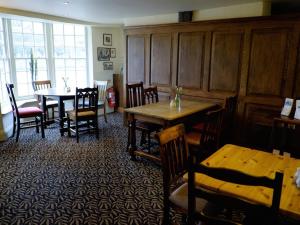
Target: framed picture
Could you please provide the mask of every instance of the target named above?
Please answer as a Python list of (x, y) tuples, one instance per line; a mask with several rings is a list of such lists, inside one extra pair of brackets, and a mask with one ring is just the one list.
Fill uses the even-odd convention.
[(106, 46), (112, 46), (112, 34), (105, 34), (104, 32), (103, 37), (103, 45)]
[(103, 66), (104, 70), (113, 70), (113, 62), (103, 62)]
[(112, 58), (116, 58), (116, 48), (111, 48), (110, 51), (110, 57)]
[(106, 61), (110, 60), (110, 48), (100, 47), (98, 47), (97, 50), (97, 55), (98, 61)]

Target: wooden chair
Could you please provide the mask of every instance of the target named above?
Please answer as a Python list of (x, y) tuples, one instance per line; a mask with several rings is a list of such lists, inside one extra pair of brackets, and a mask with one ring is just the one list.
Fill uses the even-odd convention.
[[(49, 121), (49, 109), (51, 109), (52, 113), (52, 119), (54, 119), (55, 112), (54, 108), (58, 107), (58, 101), (54, 100), (50, 98), (47, 98), (46, 103), (46, 108), (44, 112), (46, 116), (45, 117), (44, 119)], [(51, 81), (52, 80), (43, 80), (41, 81), (33, 81), (34, 92), (35, 91), (41, 90), (45, 89), (52, 88)], [(41, 99), (38, 99), (40, 107), (42, 107), (41, 104)]]
[(108, 81), (102, 81), (94, 80), (94, 87), (97, 87), (98, 89), (99, 96), (98, 103), (98, 107), (99, 109), (103, 108), (104, 117), (106, 124), (107, 122), (106, 106), (107, 96), (107, 89)]
[[(198, 163), (197, 154), (193, 152), (191, 152), (189, 160), (188, 183), (188, 225), (194, 225), (197, 220), (211, 224), (217, 225), (220, 224), (240, 224), (240, 222), (243, 224), (253, 225), (257, 224), (277, 224), (280, 202), (282, 188), (283, 174), (279, 172), (276, 172), (275, 179), (271, 179), (267, 177), (257, 177), (248, 175), (238, 171), (222, 168), (212, 168)], [(195, 184), (195, 173), (201, 173), (213, 178), (216, 179), (241, 185), (256, 186), (260, 186), (267, 187), (273, 190), (272, 202), (271, 206), (253, 204), (248, 201), (233, 197), (206, 189)], [(217, 217), (212, 217), (208, 215), (203, 211), (199, 213), (195, 211), (197, 198), (204, 199), (223, 208), (232, 209), (236, 209), (244, 211), (246, 213), (246, 217), (243, 221), (237, 222), (228, 219), (224, 220)]]
[(199, 157), (202, 159), (208, 156), (218, 149), (220, 144), (220, 137), (222, 128), (223, 114), (224, 110), (223, 108), (219, 108), (214, 110), (213, 110), (206, 113), (203, 124), (203, 128), (200, 130), (193, 130), (187, 133), (186, 136), (187, 141), (190, 146), (194, 149), (198, 149)]
[[(157, 88), (154, 88), (146, 89), (146, 95), (145, 95), (145, 91), (143, 86), (143, 82), (139, 82), (141, 83), (130, 84), (126, 84), (126, 106), (127, 108), (140, 106), (145, 105), (145, 96), (149, 96), (149, 103), (152, 102), (151, 95), (157, 97), (154, 97), (155, 101), (158, 100)], [(140, 143), (141, 145), (145, 143), (145, 134), (147, 134), (148, 138), (148, 144), (147, 147), (149, 152), (150, 150), (150, 139), (151, 133), (155, 131), (159, 131), (161, 128), (161, 126), (154, 124), (138, 121), (136, 123), (136, 129), (141, 131), (142, 133), (141, 141)], [(128, 149), (130, 137), (130, 124), (129, 124), (127, 149)], [(148, 97), (147, 100), (148, 102)]]
[[(86, 131), (94, 131), (97, 139), (99, 139), (98, 120), (97, 104), (98, 100), (98, 88), (84, 88), (82, 89), (76, 88), (75, 105), (75, 110), (69, 111), (67, 112), (68, 130), (68, 136), (71, 137), (71, 131), (75, 132), (76, 136), (77, 144), (79, 141), (79, 132)], [(72, 120), (75, 124), (71, 127), (71, 122)], [(80, 129), (84, 127), (86, 129)], [(88, 102), (88, 104), (84, 103)], [(82, 104), (79, 103), (82, 102)]]
[[(183, 214), (187, 215), (188, 199), (188, 188), (187, 183), (184, 183), (182, 177), (187, 171), (188, 167), (188, 146), (185, 140), (184, 133), (185, 133), (183, 123), (175, 126), (168, 128), (158, 133), (157, 135), (158, 141), (159, 139), (160, 151), (161, 163), (163, 171), (163, 194), (164, 210), (163, 225), (170, 225), (170, 207)], [(200, 198), (197, 202), (197, 210), (202, 211), (205, 206), (207, 205), (207, 201), (202, 201)]]
[[(37, 107), (30, 107), (18, 108), (16, 102), (13, 90), (14, 86), (13, 84), (6, 84), (6, 89), (7, 87), (8, 94), (12, 108), (13, 116), (13, 135), (12, 135), (14, 138), (16, 127), (17, 129), (16, 141), (17, 143), (19, 139), (20, 129), (30, 128), (32, 127), (36, 127), (36, 132), (39, 133), (39, 127), (41, 127), (41, 131), (42, 137), (43, 139), (45, 137), (44, 130), (44, 125), (43, 121), (44, 121), (43, 115), (43, 111)], [(26, 119), (28, 118), (34, 118), (34, 120), (26, 121), (21, 123), (21, 119)], [(32, 123), (36, 123), (33, 126)]]
[(160, 102), (159, 101), (157, 86), (155, 86), (153, 87), (144, 88), (145, 103), (148, 104)]

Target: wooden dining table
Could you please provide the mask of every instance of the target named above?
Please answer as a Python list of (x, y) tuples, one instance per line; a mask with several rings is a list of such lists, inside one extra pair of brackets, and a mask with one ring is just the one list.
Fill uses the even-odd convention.
[[(277, 155), (262, 151), (239, 146), (235, 145), (227, 144), (220, 149), (208, 158), (202, 162), (202, 164), (213, 167), (226, 168), (236, 170), (255, 176), (265, 176), (274, 179), (276, 171), (282, 172), (284, 175), (280, 205), (280, 213), (292, 217), (292, 218), (300, 221), (300, 188), (297, 188), (294, 179), (294, 175), (298, 167), (300, 167), (300, 160), (286, 156)], [(196, 173), (195, 178), (196, 185), (198, 185), (213, 191), (244, 199), (254, 203), (259, 203), (271, 206), (272, 196), (272, 189), (261, 187), (254, 187), (235, 184), (215, 179), (212, 178), (200, 173)], [(183, 178), (187, 180), (187, 174)]]
[(141, 150), (137, 148), (136, 143), (136, 120), (141, 121), (148, 122), (161, 125), (164, 128), (180, 123), (184, 123), (188, 122), (192, 120), (201, 120), (201, 118), (204, 114), (208, 110), (216, 106), (216, 104), (210, 102), (182, 100), (180, 107), (172, 107), (168, 101), (155, 103), (151, 104), (147, 104), (142, 106), (134, 107), (125, 109), (125, 112), (128, 113), (128, 118), (130, 127), (129, 134), (128, 134), (130, 138), (129, 143), (129, 151), (132, 159), (135, 159), (135, 156), (139, 156), (144, 157), (157, 162), (160, 162), (160, 158)]
[(33, 93), (37, 96), (41, 96), (42, 107), (45, 113), (46, 107), (46, 98), (49, 97), (53, 99), (57, 99), (58, 101), (59, 121), (60, 126), (60, 130), (61, 136), (64, 136), (64, 133), (67, 132), (67, 128), (64, 126), (65, 116), (65, 108), (64, 101), (66, 100), (75, 99), (75, 89), (71, 89), (70, 91), (65, 90), (67, 89), (57, 88), (48, 88), (50, 89), (45, 89), (36, 91)]

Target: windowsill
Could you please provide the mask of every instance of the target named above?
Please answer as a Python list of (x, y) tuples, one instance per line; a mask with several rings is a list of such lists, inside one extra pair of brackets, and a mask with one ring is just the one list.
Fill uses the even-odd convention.
[[(16, 101), (18, 107), (32, 106), (36, 106), (37, 104), (37, 100), (34, 98), (30, 99)], [(9, 113), (13, 110), (12, 109), (10, 104), (2, 104), (1, 107), (1, 115), (4, 115)]]

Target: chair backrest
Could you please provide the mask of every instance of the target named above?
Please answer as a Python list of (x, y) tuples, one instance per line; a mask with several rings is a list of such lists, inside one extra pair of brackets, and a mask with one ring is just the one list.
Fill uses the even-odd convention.
[(19, 113), (15, 98), (13, 90), (14, 86), (14, 84), (7, 83), (6, 86), (9, 98), (12, 108), (13, 113), (17, 114), (15, 115), (18, 116), (19, 116)]
[(145, 102), (147, 104), (155, 103), (159, 102), (157, 87), (158, 86), (156, 86), (152, 87), (144, 88), (144, 92)]
[(213, 152), (215, 150), (219, 147), (221, 131), (222, 131), (222, 125), (224, 108), (220, 107), (220, 108), (210, 111), (207, 112), (205, 116), (204, 126), (203, 131), (201, 135), (201, 141), (200, 139), (201, 147), (204, 148), (209, 149)]
[(184, 173), (187, 172), (188, 160), (188, 146), (184, 138), (185, 130), (183, 123), (178, 125), (174, 126), (166, 129), (157, 134), (157, 137), (159, 141), (160, 148), (160, 152), (161, 164), (163, 168), (163, 175), (164, 197), (168, 198), (170, 193), (170, 188), (171, 184), (177, 183), (178, 178), (181, 178)]
[(94, 87), (97, 87), (98, 89), (98, 99), (101, 101), (105, 101), (107, 96), (107, 92), (105, 91), (107, 91), (108, 81), (104, 81), (94, 80)]
[(138, 106), (145, 105), (144, 90), (143, 86), (143, 82), (139, 82), (141, 83), (130, 84), (126, 84), (126, 107), (129, 108)]
[[(281, 193), (282, 189), (283, 174), (279, 172), (276, 172), (275, 179), (273, 179), (266, 177), (261, 177), (253, 176), (234, 170), (222, 168), (215, 168), (206, 166), (197, 162), (197, 156), (195, 153), (191, 152), (189, 159), (188, 180), (188, 212), (189, 224), (194, 224), (196, 215), (195, 210), (195, 202), (197, 197), (205, 199), (221, 207), (229, 208), (234, 209), (244, 210), (248, 212), (266, 212), (266, 215), (277, 215), (279, 210)], [(268, 188), (273, 189), (272, 203), (270, 207), (263, 205), (255, 204), (248, 201), (233, 197), (206, 189), (195, 184), (195, 172), (204, 174), (215, 179), (240, 185), (257, 186), (267, 187)], [(212, 224), (218, 224), (214, 220), (218, 221), (218, 218), (210, 218), (203, 213), (199, 215), (201, 221), (202, 220), (211, 222), (215, 222)], [(273, 224), (272, 222), (269, 224)]]
[(98, 105), (97, 107), (98, 101), (98, 88), (78, 88), (76, 87), (75, 106), (76, 116), (77, 116), (79, 112), (92, 111), (94, 111), (96, 114), (97, 116), (97, 111)]
[(33, 81), (32, 84), (33, 82), (34, 91), (40, 90), (47, 89), (52, 87), (51, 82), (51, 80), (43, 80), (39, 81)]

